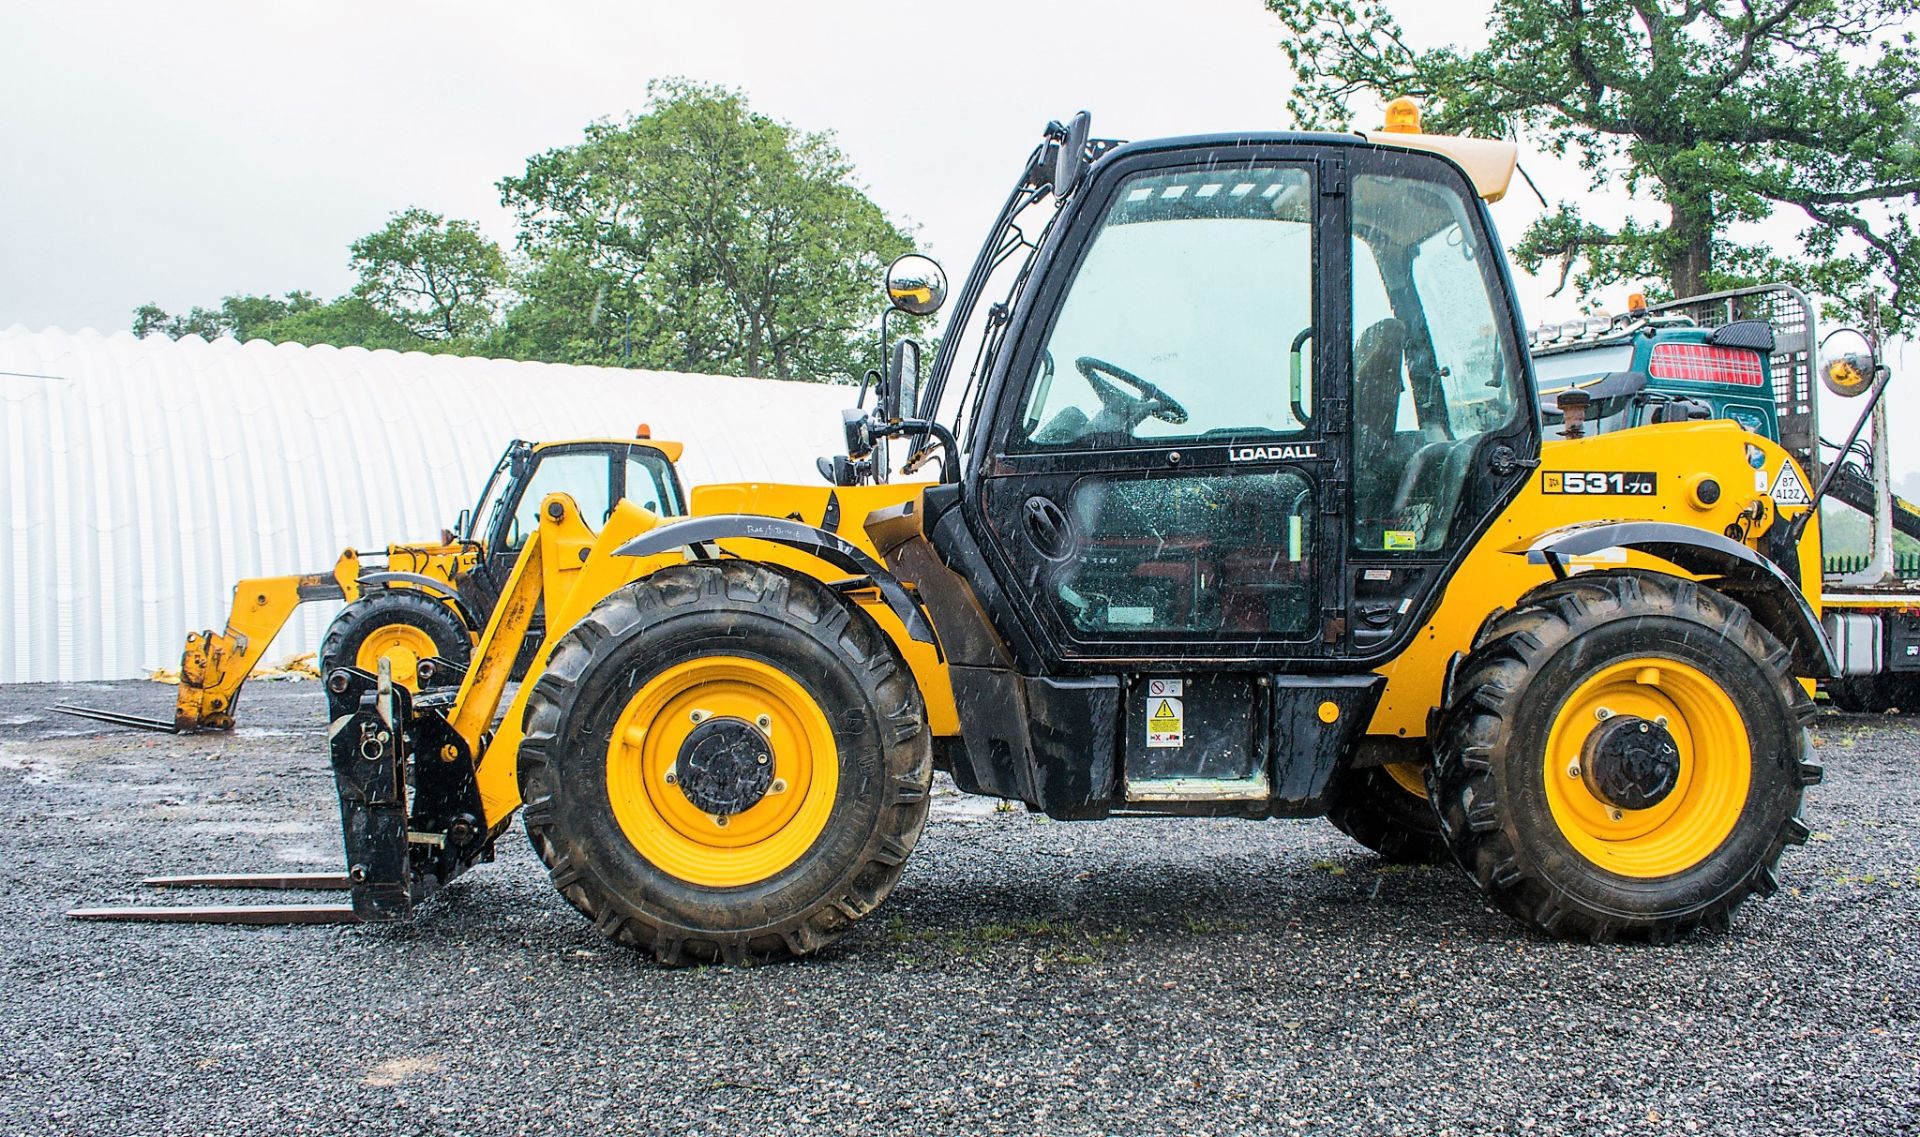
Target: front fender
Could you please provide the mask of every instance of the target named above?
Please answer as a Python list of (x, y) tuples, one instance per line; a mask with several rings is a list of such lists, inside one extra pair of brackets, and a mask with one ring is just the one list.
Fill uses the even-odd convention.
[(1747, 546), (1715, 532), (1668, 522), (1642, 521), (1592, 521), (1551, 530), (1506, 551), (1525, 555), (1530, 563), (1548, 565), (1559, 578), (1568, 575), (1565, 560), (1611, 548), (1631, 549), (1664, 560), (1695, 576), (1715, 578), (1713, 586), (1746, 606), (1791, 651), (1797, 674), (1811, 678), (1831, 678), (1838, 673), (1838, 665), (1815, 610), (1797, 583), (1777, 566)]
[(871, 580), (889, 609), (898, 617), (912, 640), (937, 645), (932, 628), (919, 603), (886, 567), (852, 543), (824, 529), (788, 519), (749, 514), (725, 514), (685, 519), (656, 528), (620, 547), (615, 553), (624, 556), (649, 556), (687, 547), (698, 556), (711, 557), (710, 546), (715, 542), (731, 539), (752, 539), (793, 547), (843, 570)]
[(440, 599), (452, 608), (471, 632), (477, 634), (486, 626), (458, 591), (443, 580), (423, 574), (393, 571), (362, 573), (357, 579), (364, 593), (373, 589), (407, 585)]

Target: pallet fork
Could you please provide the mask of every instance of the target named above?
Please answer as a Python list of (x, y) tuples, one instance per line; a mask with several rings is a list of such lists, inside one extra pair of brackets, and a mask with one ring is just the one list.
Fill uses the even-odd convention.
[(95, 907), (72, 909), (67, 915), (76, 920), (270, 925), (390, 922), (399, 920), (473, 865), (492, 860), (494, 842), (512, 813), (490, 826), (476, 775), (516, 657), (543, 600), (553, 603), (579, 564), (542, 566), (564, 558), (543, 557), (543, 547), (560, 539), (563, 549), (592, 540), (569, 496), (554, 493), (542, 505), (542, 526), (526, 543), (469, 668), (437, 657), (421, 669), (430, 684), (417, 693), (394, 681), (385, 658), (376, 672), (342, 665), (325, 676), (328, 705), (328, 748), (340, 814), (346, 869), (344, 873), (227, 874), (149, 877), (142, 883), (155, 888), (345, 891), (348, 903)]

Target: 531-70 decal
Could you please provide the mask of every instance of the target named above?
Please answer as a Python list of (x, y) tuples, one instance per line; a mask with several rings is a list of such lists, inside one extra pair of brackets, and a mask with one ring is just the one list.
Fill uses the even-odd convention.
[(1656, 494), (1656, 473), (1641, 471), (1543, 471), (1541, 475), (1541, 490), (1545, 494), (1650, 496)]

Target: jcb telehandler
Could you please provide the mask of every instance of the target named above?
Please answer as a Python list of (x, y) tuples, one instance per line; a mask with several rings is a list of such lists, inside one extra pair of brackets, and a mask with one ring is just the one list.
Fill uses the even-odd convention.
[(386, 657), (394, 681), (414, 690), (431, 677), (419, 673), (424, 660), (441, 660), (442, 680), (456, 682), (536, 519), (539, 503), (548, 492), (566, 491), (599, 519), (625, 496), (653, 511), (680, 512), (685, 500), (675, 467), (683, 448), (679, 442), (654, 441), (644, 425), (636, 438), (533, 443), (516, 440), (502, 454), (472, 510), (465, 510), (438, 543), (395, 544), (369, 555), (347, 548), (330, 572), (240, 580), (224, 632), (190, 632), (182, 654), (175, 711), (171, 721), (68, 705), (51, 708), (75, 716), (171, 734), (232, 729), (240, 690), (299, 603), (320, 600), (345, 600), (345, 607), (329, 625), (318, 654), (322, 676), (343, 664), (369, 669)]
[[(1781, 849), (1808, 836), (1797, 817), (1810, 764), (1805, 685), (1833, 668), (1818, 617), (1818, 549), (1764, 488), (1790, 456), (1730, 422), (1680, 422), (1543, 445), (1524, 331), (1485, 203), (1503, 195), (1516, 159), (1512, 144), (1414, 133), (1217, 135), (1123, 144), (1090, 138), (1085, 113), (1049, 131), (1024, 168), (963, 288), (926, 386), (911, 341), (896, 343), (874, 409), (846, 415), (847, 454), (823, 463), (833, 486), (703, 486), (680, 521), (621, 504), (582, 555), (577, 505), (553, 494), (459, 691), (410, 694), (381, 673), (343, 665), (326, 678), (354, 919), (393, 919), (489, 852), (517, 810), (560, 892), (608, 937), (672, 963), (804, 955), (831, 941), (885, 899), (922, 831), (936, 767), (970, 793), (994, 795), (1065, 820), (1141, 814), (1262, 818), (1331, 814), (1375, 846), (1421, 856), (1420, 819), (1502, 910), (1555, 936), (1664, 940), (1728, 918), (1747, 896), (1772, 890)], [(495, 718), (521, 621), (544, 595), (549, 637), (503, 717)], [(894, 305), (923, 314), (946, 293), (937, 266), (915, 257), (889, 271)], [(890, 483), (889, 444), (903, 444), (900, 470), (936, 480)]]

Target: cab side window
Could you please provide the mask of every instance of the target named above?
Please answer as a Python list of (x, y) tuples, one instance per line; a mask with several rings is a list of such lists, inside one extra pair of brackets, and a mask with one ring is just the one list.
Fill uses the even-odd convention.
[(666, 479), (664, 463), (649, 451), (642, 451), (637, 448), (629, 453), (625, 469), (625, 499), (655, 514), (669, 515), (680, 511), (670, 484)]
[(1482, 246), (1469, 201), (1459, 189), (1424, 178), (1363, 173), (1352, 180), (1354, 490), (1353, 540), (1356, 551), (1372, 553), (1435, 553), (1447, 544), (1482, 435), (1510, 425), (1519, 408), (1520, 363), (1506, 337), (1487, 263), (1493, 251)]

